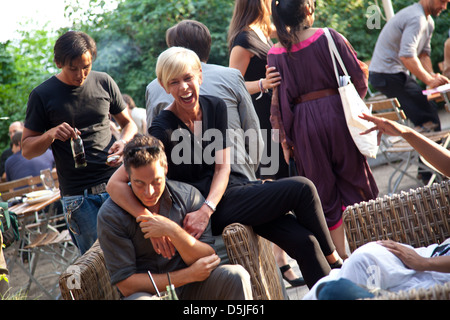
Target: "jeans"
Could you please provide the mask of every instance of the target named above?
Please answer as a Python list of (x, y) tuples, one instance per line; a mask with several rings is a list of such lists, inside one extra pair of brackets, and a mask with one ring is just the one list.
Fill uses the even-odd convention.
[(103, 193), (95, 195), (89, 194), (85, 191), (85, 195), (65, 196), (62, 199), (64, 213), (67, 225), (69, 229), (72, 239), (79, 249), (82, 256), (89, 248), (90, 248), (97, 238), (97, 215), (99, 210), (102, 205), (109, 197), (109, 193)]

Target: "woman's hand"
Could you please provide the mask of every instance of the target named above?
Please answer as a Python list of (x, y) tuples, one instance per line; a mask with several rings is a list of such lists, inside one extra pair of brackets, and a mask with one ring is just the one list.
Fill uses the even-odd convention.
[(266, 66), (266, 78), (262, 80), (263, 89), (266, 90), (273, 89), (278, 86), (279, 86), (281, 82), (281, 78), (280, 73), (275, 69), (277, 68), (273, 67)]
[(382, 118), (376, 117), (364, 113), (358, 117), (362, 119), (373, 122), (375, 126), (361, 133), (361, 135), (367, 134), (378, 129), (378, 133), (377, 137), (378, 141), (378, 146), (380, 143), (382, 134), (386, 134), (392, 136), (401, 136), (407, 128), (393, 121)]

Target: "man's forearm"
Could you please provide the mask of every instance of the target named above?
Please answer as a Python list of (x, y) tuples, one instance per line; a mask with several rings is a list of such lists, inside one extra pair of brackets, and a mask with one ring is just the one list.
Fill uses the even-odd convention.
[[(125, 279), (121, 281), (116, 284), (117, 287), (124, 296), (128, 296), (134, 293), (141, 292), (145, 292), (156, 295), (156, 291), (149, 277), (148, 273), (136, 273)], [(192, 276), (192, 272), (190, 272), (189, 268), (185, 268), (171, 272), (170, 271), (170, 275), (171, 283), (176, 287), (180, 287), (189, 283), (194, 282)], [(169, 283), (167, 274), (155, 274), (151, 273), (159, 292), (165, 291), (166, 287)]]
[(22, 141), (22, 155), (27, 159), (31, 159), (38, 156), (43, 154), (50, 146), (54, 140), (47, 131), (45, 134), (37, 134), (25, 128), (24, 129)]
[(407, 69), (416, 77), (427, 85), (429, 85), (433, 80), (434, 79), (432, 75), (426, 69), (419, 58), (417, 57), (400, 57), (400, 59)]
[(201, 258), (215, 253), (214, 249), (211, 246), (196, 239), (179, 226), (175, 224), (174, 231), (167, 235), (170, 239), (172, 243), (179, 253), (183, 260), (187, 265), (191, 265), (196, 261)]

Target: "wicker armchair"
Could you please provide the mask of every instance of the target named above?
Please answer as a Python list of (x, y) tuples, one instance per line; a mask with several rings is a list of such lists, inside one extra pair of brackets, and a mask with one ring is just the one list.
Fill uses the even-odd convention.
[[(250, 227), (236, 223), (226, 227), (222, 235), (230, 261), (229, 263), (240, 264), (250, 273), (252, 286), (253, 297), (255, 300), (284, 299), (280, 278), (278, 274), (277, 267), (270, 243), (266, 240), (256, 235)], [(60, 275), (59, 282), (60, 291), (63, 299), (68, 300), (112, 300), (119, 299), (118, 289), (111, 285), (109, 273), (106, 268), (103, 253), (97, 240), (94, 244), (83, 256), (79, 258), (64, 272)]]
[(240, 264), (249, 272), (252, 286), (253, 299), (258, 300), (283, 300), (284, 297), (276, 262), (273, 253), (271, 245), (269, 241), (255, 234), (252, 228), (238, 223), (233, 223), (226, 227), (222, 234), (227, 251), (228, 256), (231, 264)]
[(118, 300), (120, 296), (116, 287), (111, 284), (109, 273), (106, 267), (103, 253), (97, 240), (91, 248), (80, 257), (65, 271), (59, 276), (59, 286), (63, 300)]
[[(440, 243), (450, 237), (450, 181), (447, 180), (438, 184), (436, 183), (429, 187), (424, 187), (377, 199), (347, 207), (344, 213), (344, 226), (351, 253), (357, 248), (369, 242), (384, 239), (388, 239), (418, 247), (426, 246), (436, 243)], [(406, 300), (419, 299), (423, 300), (450, 299), (450, 283), (446, 283), (443, 287), (438, 285), (428, 289), (414, 290), (389, 294), (378, 298), (393, 300), (397, 299)]]

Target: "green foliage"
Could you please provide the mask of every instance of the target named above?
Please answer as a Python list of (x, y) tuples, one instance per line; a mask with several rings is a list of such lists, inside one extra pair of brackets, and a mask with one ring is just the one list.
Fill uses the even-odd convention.
[(53, 44), (56, 38), (45, 31), (39, 30), (31, 32), (22, 32), (23, 39), (18, 42), (7, 41), (6, 43), (0, 43), (0, 107), (0, 117), (10, 118), (6, 120), (0, 120), (0, 152), (6, 148), (9, 144), (8, 129), (11, 122), (19, 120), (24, 120), (25, 116), (27, 102), (29, 94), (33, 88), (49, 77), (54, 68), (52, 61)]
[[(358, 58), (363, 61), (367, 61), (371, 59), (374, 47), (382, 28), (386, 24), (384, 9), (381, 7), (380, 27), (371, 28), (368, 24), (368, 20), (373, 13), (371, 10), (375, 4), (382, 6), (382, 1), (368, 0), (356, 0), (352, 1), (344, 0), (337, 0), (329, 1), (319, 0), (316, 12), (315, 27), (329, 27), (333, 28), (345, 36), (350, 42), (358, 54)], [(449, 9), (442, 12), (439, 17), (434, 18), (435, 24), (435, 29), (431, 43), (432, 51), (431, 57), (435, 70), (438, 71), (437, 64), (443, 60), (443, 48), (445, 40), (448, 38), (448, 32), (450, 24), (450, 18)], [(418, 1), (416, 0), (394, 0), (393, 7), (395, 13), (408, 6)]]
[[(212, 52), (209, 63), (228, 64), (227, 50), (225, 45), (229, 18), (231, 17), (234, 1), (230, 0), (187, 0), (167, 1), (145, 0), (126, 0), (120, 2), (116, 10), (98, 16), (89, 9), (84, 14), (83, 20), (78, 27), (89, 34), (98, 42), (98, 58), (94, 65), (94, 69), (104, 71), (110, 74), (118, 84), (122, 92), (130, 94), (139, 106), (145, 106), (144, 100), (145, 86), (155, 78), (155, 67), (157, 58), (161, 52), (167, 48), (165, 41), (165, 33), (167, 29), (183, 19), (195, 19), (207, 25), (210, 30), (213, 39)], [(105, 3), (99, 0), (90, 0), (90, 8), (99, 8)]]
[[(183, 19), (195, 19), (207, 25), (212, 35), (212, 48), (209, 62), (228, 66), (227, 33), (235, 0), (118, 0), (118, 7), (114, 10), (108, 10), (108, 4), (115, 0), (90, 0), (88, 8), (84, 7), (85, 1), (77, 0), (66, 0), (66, 14), (74, 24), (71, 29), (85, 31), (97, 41), (98, 56), (93, 69), (107, 72), (116, 80), (122, 92), (130, 94), (135, 100), (138, 106), (144, 107), (144, 95), (146, 85), (155, 78), (155, 66), (158, 55), (166, 49), (165, 38), (165, 30)], [(32, 33), (23, 33), (23, 39), (18, 43), (7, 42), (0, 45), (0, 117), (9, 116), (9, 121), (0, 121), (0, 150), (4, 149), (9, 140), (7, 136), (8, 126), (11, 121), (24, 119), (28, 95), (32, 89), (55, 72), (52, 50), (56, 37), (48, 32), (38, 30)], [(379, 27), (373, 28), (368, 23), (373, 14), (371, 10), (377, 2), (381, 6), (382, 0), (318, 0), (315, 27), (331, 27), (346, 36), (357, 52), (359, 59), (363, 61), (370, 60), (376, 41), (385, 22), (381, 17)], [(449, 9), (435, 19), (436, 28), (432, 40), (432, 60), (436, 71), (438, 62), (443, 61), (443, 44), (448, 35), (450, 20)], [(418, 0), (395, 0), (393, 4), (395, 13)], [(62, 34), (67, 29), (62, 29), (57, 33)]]

